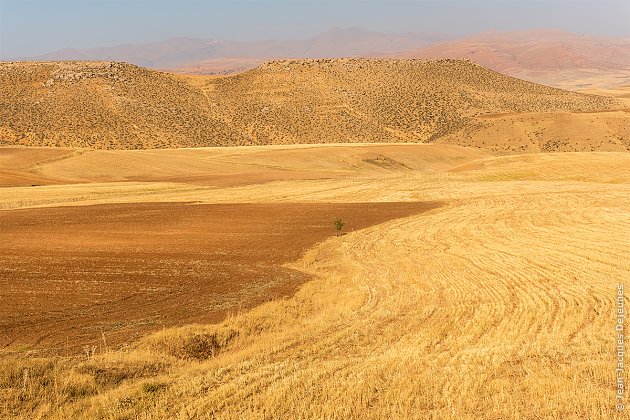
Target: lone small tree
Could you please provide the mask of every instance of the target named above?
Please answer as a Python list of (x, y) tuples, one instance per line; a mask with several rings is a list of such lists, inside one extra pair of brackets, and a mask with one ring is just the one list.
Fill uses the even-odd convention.
[(334, 225), (337, 232), (337, 236), (339, 236), (341, 231), (343, 228), (345, 224), (340, 218), (338, 218), (334, 220)]

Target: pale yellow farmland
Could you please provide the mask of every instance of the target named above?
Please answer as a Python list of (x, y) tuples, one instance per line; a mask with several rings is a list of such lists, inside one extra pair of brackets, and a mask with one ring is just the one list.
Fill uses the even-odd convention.
[(90, 151), (79, 149), (0, 148), (3, 186), (0, 190), (0, 214), (32, 214), (52, 208), (112, 205), (118, 203), (190, 203), (194, 205), (225, 203), (438, 203), (432, 209), (330, 237), (310, 247), (283, 267), (311, 276), (295, 293), (234, 314), (218, 324), (196, 324), (156, 331), (122, 347), (99, 345), (71, 358), (44, 356), (36, 346), (7, 345), (0, 356), (0, 417), (45, 418), (411, 418), (594, 418), (624, 418), (615, 411), (616, 323), (617, 287), (630, 279), (630, 155), (624, 152), (524, 154), (496, 157), (477, 149), (443, 145), (321, 145), (137, 151)]

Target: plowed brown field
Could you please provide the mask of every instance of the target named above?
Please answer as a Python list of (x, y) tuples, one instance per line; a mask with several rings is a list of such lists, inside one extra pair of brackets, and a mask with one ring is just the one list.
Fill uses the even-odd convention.
[(0, 346), (30, 346), (60, 353), (81, 351), (84, 345), (112, 345), (132, 341), (148, 331), (175, 325), (221, 321), (229, 311), (234, 313), (270, 299), (288, 296), (310, 276), (281, 265), (298, 258), (304, 250), (335, 232), (333, 222), (337, 216), (347, 221), (347, 229), (353, 230), (436, 207), (435, 203), (400, 203), (300, 204), (296, 203), (189, 205), (181, 203), (136, 203), (88, 206), (31, 209), (0, 212)]

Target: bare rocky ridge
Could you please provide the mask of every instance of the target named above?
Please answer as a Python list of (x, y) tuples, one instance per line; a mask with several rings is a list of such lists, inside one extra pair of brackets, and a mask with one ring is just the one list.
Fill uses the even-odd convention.
[[(310, 59), (271, 61), (245, 73), (227, 77), (184, 76), (154, 71), (123, 63), (101, 62), (0, 63), (0, 145), (59, 146), (122, 149), (304, 143), (409, 142), (436, 142), (446, 139), (451, 143), (468, 145), (456, 135), (479, 126), (480, 119), (489, 114), (532, 113), (577, 113), (618, 110), (623, 105), (613, 98), (569, 92), (513, 78), (486, 69), (467, 60)], [(617, 134), (618, 150), (625, 150), (629, 140)], [(518, 147), (494, 151), (524, 151)], [(587, 147), (602, 147), (599, 142)]]

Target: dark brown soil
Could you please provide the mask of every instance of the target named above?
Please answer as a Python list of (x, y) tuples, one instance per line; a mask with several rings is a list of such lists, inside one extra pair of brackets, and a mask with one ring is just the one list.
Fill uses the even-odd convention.
[(218, 322), (228, 314), (243, 310), (268, 300), (290, 295), (308, 278), (305, 274), (282, 267), (284, 263), (297, 259), (304, 250), (335, 233), (333, 220), (340, 216), (346, 223), (344, 231), (362, 228), (389, 220), (422, 212), (437, 207), (438, 203), (266, 204), (236, 204), (192, 205), (181, 203), (142, 203), (0, 211), (0, 350), (33, 349), (48, 353), (69, 354), (81, 351), (84, 345), (102, 344), (103, 332), (108, 346), (113, 347), (132, 340), (147, 332), (165, 327), (194, 323)]

